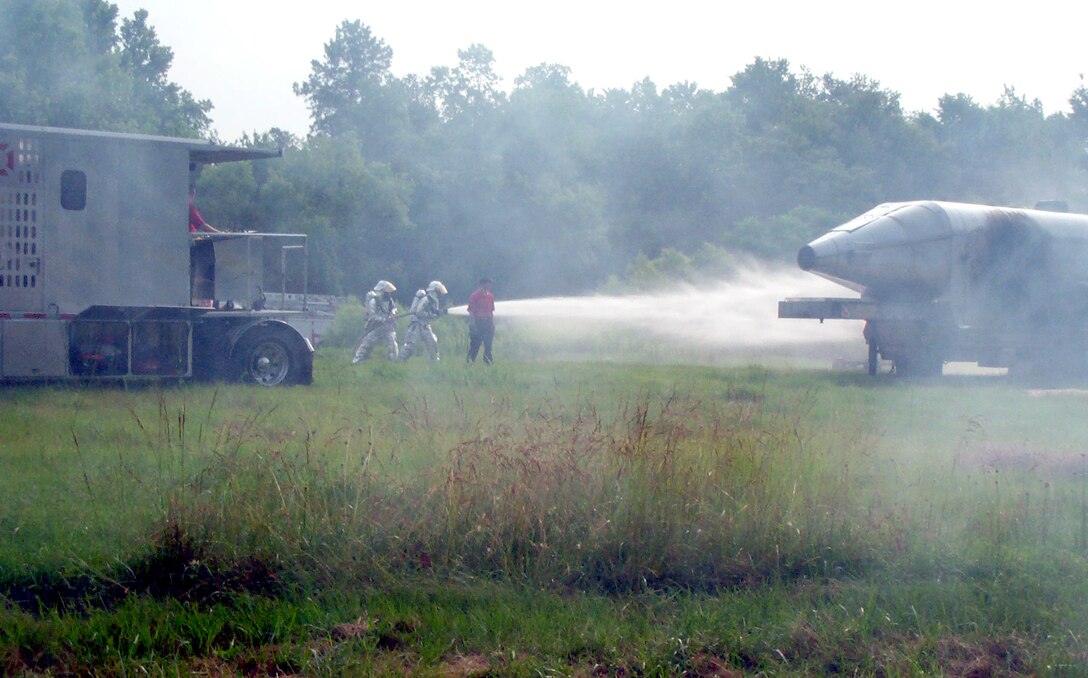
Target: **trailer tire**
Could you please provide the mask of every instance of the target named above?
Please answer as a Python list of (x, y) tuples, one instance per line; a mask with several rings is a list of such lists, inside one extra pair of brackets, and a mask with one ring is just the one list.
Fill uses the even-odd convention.
[(301, 383), (304, 371), (303, 360), (291, 341), (276, 329), (259, 327), (248, 332), (238, 344), (234, 353), (239, 377), (241, 381), (268, 387)]

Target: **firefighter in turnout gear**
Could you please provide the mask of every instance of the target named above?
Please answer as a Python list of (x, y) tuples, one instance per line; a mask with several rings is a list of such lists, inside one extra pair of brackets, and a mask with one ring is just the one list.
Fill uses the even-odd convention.
[(398, 359), (398, 347), (396, 337), (396, 307), (392, 294), (397, 289), (390, 281), (380, 280), (366, 296), (366, 327), (354, 353), (352, 364), (357, 364), (366, 360), (373, 349), (380, 343), (384, 342), (388, 349), (389, 360), (394, 361)]
[(420, 343), (424, 344), (431, 355), (432, 360), (438, 361), (440, 357), (437, 338), (431, 327), (430, 322), (446, 312), (445, 299), (448, 289), (438, 280), (430, 282), (425, 290), (418, 290), (409, 312), (410, 316), (408, 328), (400, 361), (407, 361), (419, 348)]

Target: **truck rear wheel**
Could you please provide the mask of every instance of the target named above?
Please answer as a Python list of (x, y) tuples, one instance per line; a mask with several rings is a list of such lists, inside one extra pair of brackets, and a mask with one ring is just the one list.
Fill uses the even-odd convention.
[(235, 352), (239, 374), (241, 380), (264, 386), (274, 386), (299, 383), (303, 369), (302, 361), (288, 340), (279, 333), (263, 328), (259, 328), (250, 332), (240, 343)]

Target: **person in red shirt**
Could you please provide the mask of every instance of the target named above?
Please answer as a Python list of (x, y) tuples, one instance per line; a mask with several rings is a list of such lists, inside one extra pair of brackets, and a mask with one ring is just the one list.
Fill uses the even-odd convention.
[(221, 233), (222, 231), (210, 225), (204, 220), (195, 206), (194, 202), (196, 191), (195, 186), (190, 186), (189, 191), (189, 233), (201, 232), (214, 233)]
[(494, 297), (492, 291), (492, 282), (489, 278), (480, 279), (479, 286), (470, 296), (467, 308), (469, 315), (469, 334), (470, 344), (466, 362), (475, 362), (479, 350), (482, 344), (484, 350), (484, 362), (488, 365), (492, 364), (492, 346), (494, 335)]
[[(213, 244), (206, 239), (191, 239), (190, 246), (190, 258), (191, 304), (204, 305), (211, 304), (214, 297), (215, 255)], [(194, 203), (196, 192), (195, 186), (189, 185), (189, 233), (218, 233), (223, 232), (204, 221)]]

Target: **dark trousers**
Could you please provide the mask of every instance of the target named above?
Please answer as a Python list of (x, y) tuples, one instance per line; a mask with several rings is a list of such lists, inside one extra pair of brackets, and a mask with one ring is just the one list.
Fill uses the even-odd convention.
[(478, 318), (476, 319), (471, 319), (469, 325), (469, 334), (470, 344), (468, 352), (467, 360), (471, 362), (475, 362), (479, 350), (482, 344), (484, 351), (483, 358), (485, 363), (492, 364), (492, 346), (494, 335), (494, 323), (493, 318)]

